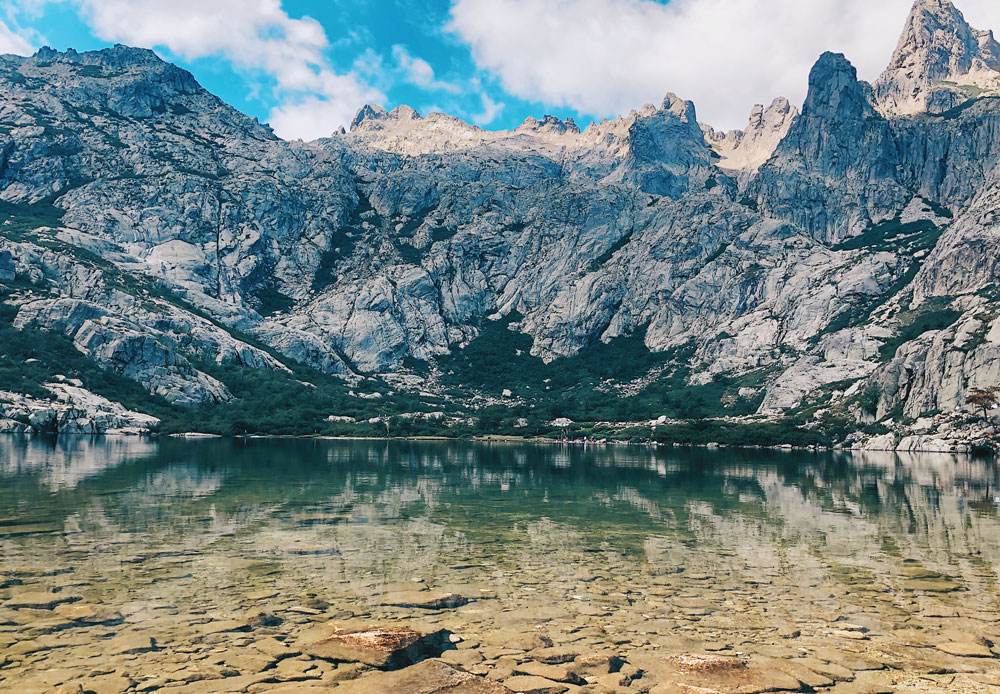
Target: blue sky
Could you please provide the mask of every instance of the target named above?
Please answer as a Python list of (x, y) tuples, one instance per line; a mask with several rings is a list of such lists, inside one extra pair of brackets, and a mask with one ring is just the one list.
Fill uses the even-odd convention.
[[(530, 115), (540, 116), (552, 112), (584, 120), (589, 116), (566, 104), (551, 108), (540, 101), (509, 94), (489, 71), (477, 69), (470, 46), (448, 29), (452, 5), (449, 0), (406, 1), (286, 0), (277, 4), (290, 21), (312, 19), (322, 27), (327, 44), (322, 51), (328, 68), (340, 76), (350, 75), (362, 88), (346, 108), (336, 108), (336, 119), (310, 127), (290, 127), (288, 137), (300, 134), (306, 137), (324, 135), (349, 122), (349, 115), (369, 99), (389, 108), (404, 103), (426, 113), (435, 110), (448, 112), (490, 129), (514, 128)], [(154, 48), (161, 56), (192, 71), (203, 86), (244, 112), (269, 122), (285, 100), (298, 94), (298, 90), (286, 90), (269, 66), (244, 65), (225, 56), (225, 48), (215, 52), (207, 45), (202, 56), (170, 41), (165, 32), (148, 40), (125, 27), (109, 27), (83, 2), (59, 1), (1, 2), (0, 20), (26, 39), (33, 49), (45, 44), (60, 50), (72, 47), (78, 50), (98, 49), (119, 42)], [(282, 34), (281, 21), (261, 28), (261, 34)]]
[[(823, 50), (843, 51), (858, 67), (862, 78), (873, 80), (888, 61), (913, 0), (622, 0), (0, 0), (0, 51), (27, 54), (42, 45), (83, 50), (120, 43), (154, 48), (160, 55), (192, 71), (205, 87), (242, 111), (271, 123), (282, 137), (313, 139), (348, 124), (356, 109), (370, 101), (390, 108), (405, 103), (421, 111), (442, 110), (489, 129), (512, 128), (529, 116), (573, 117), (584, 127), (590, 120), (616, 116), (647, 103), (659, 104), (668, 91), (696, 102), (700, 119), (720, 128), (742, 127), (753, 105), (784, 95), (797, 104), (804, 98), (809, 68)], [(994, 0), (955, 0), (974, 26), (1000, 29), (1000, 4)]]

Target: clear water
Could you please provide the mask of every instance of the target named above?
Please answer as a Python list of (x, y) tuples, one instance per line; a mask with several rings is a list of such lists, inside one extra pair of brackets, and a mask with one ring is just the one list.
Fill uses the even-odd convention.
[[(956, 655), (940, 644), (976, 644), (989, 650), (999, 637), (1000, 473), (992, 462), (953, 456), (663, 450), (498, 443), (64, 439), (57, 442), (0, 437), (0, 669), (0, 691), (50, 691), (58, 683), (82, 681), (156, 691), (167, 673), (203, 663), (217, 684), (249, 670), (224, 660), (266, 638), (293, 644), (300, 630), (319, 620), (346, 619), (441, 626), (486, 650), (480, 674), (490, 671), (489, 645), (512, 633), (534, 634), (555, 645), (642, 655), (690, 652), (805, 659), (830, 650), (862, 656), (885, 668), (879, 676), (914, 691), (994, 691), (1000, 671), (991, 656)], [(437, 609), (384, 604), (401, 591), (445, 591), (469, 598), (467, 605)], [(223, 630), (257, 608), (280, 618), (281, 624), (247, 630)], [(62, 606), (16, 607), (18, 596), (42, 592), (76, 599)], [(158, 650), (114, 654), (114, 646), (137, 634), (154, 636)], [(322, 664), (294, 681), (329, 680), (332, 666)], [(65, 606), (92, 608), (100, 616), (81, 623)], [(257, 676), (257, 692), (282, 680)]]

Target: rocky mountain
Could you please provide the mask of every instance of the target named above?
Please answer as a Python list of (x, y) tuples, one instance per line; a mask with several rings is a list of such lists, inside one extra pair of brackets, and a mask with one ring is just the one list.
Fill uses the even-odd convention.
[[(366, 106), (347, 130), (314, 142), (287, 142), (204, 91), (191, 75), (144, 50), (122, 47), (87, 53), (40, 50), (33, 58), (0, 57), (0, 272), (9, 324), (8, 362), (26, 339), (72, 347), (93, 373), (82, 385), (110, 398), (135, 383), (156, 402), (146, 408), (134, 393), (128, 407), (230, 431), (265, 432), (267, 415), (287, 405), (267, 396), (263, 383), (289, 394), (289, 408), (308, 401), (308, 431), (342, 431), (348, 424), (431, 421), (451, 430), (614, 433), (686, 419), (752, 424), (785, 422), (795, 434), (881, 446), (960, 448), (991, 434), (964, 404), (971, 390), (1000, 385), (1000, 327), (996, 281), (1000, 100), (991, 90), (1000, 60), (992, 34), (972, 29), (949, 0), (917, 0), (889, 70), (873, 85), (862, 82), (846, 56), (826, 53), (817, 60), (801, 113), (784, 99), (754, 110), (746, 130), (721, 134), (698, 121), (695, 105), (678, 97), (584, 128), (549, 115), (506, 132), (487, 132), (448, 115)], [(57, 360), (40, 362), (33, 403), (61, 376)]]
[(918, 0), (909, 16), (902, 36), (888, 68), (875, 83), (876, 106), (886, 116), (904, 116), (930, 112), (941, 113), (963, 104), (971, 97), (1000, 90), (1000, 46), (991, 31), (982, 31), (970, 27), (959, 10), (948, 0)]
[(721, 169), (730, 172), (739, 178), (740, 174), (753, 175), (771, 157), (778, 145), (785, 137), (800, 112), (783, 97), (779, 97), (766, 109), (761, 105), (756, 105), (752, 111), (747, 128), (741, 131), (717, 132), (709, 126), (704, 126), (705, 138), (720, 158), (716, 165)]

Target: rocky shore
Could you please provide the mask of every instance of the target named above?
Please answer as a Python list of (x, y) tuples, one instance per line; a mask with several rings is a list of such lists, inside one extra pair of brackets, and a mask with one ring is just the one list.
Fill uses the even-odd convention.
[(148, 434), (155, 431), (159, 423), (158, 418), (128, 410), (123, 406), (84, 389), (81, 383), (70, 379), (44, 385), (52, 397), (44, 399), (36, 398), (23, 394), (0, 390), (0, 433), (26, 434), (47, 433), (100, 435), (109, 434)]

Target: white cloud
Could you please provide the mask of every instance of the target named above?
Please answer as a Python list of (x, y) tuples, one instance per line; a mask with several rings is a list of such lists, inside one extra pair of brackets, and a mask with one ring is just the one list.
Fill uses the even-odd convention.
[(475, 124), (484, 127), (490, 124), (497, 118), (504, 108), (506, 104), (496, 102), (485, 93), (480, 94), (483, 110), (480, 114), (475, 115), (471, 118)]
[(283, 102), (272, 113), (272, 125), (282, 137), (308, 139), (328, 135), (341, 125), (348, 123), (356, 110), (366, 102), (384, 100), (384, 95), (364, 82), (356, 73), (337, 74), (324, 54), (330, 43), (322, 26), (311, 18), (293, 19), (283, 9), (279, 0), (90, 0), (74, 0), (83, 18), (99, 38), (138, 46), (163, 47), (187, 60), (221, 55), (240, 70), (264, 72), (275, 80), (277, 97)]
[(329, 136), (341, 126), (347, 126), (353, 119), (358, 109), (354, 104), (362, 104), (372, 101), (362, 94), (351, 96), (346, 92), (338, 99), (326, 99), (313, 95), (306, 95), (287, 101), (271, 110), (268, 121), (277, 134), (290, 138), (296, 137), (309, 140)]
[(392, 51), (393, 56), (405, 79), (411, 83), (424, 89), (445, 91), (451, 93), (459, 93), (462, 89), (454, 84), (436, 79), (435, 73), (432, 67), (426, 60), (411, 55), (403, 45), (394, 45)]
[[(913, 0), (672, 0), (667, 4), (643, 0), (454, 0), (448, 29), (470, 46), (477, 65), (495, 75), (510, 94), (523, 98), (603, 116), (614, 116), (650, 102), (658, 104), (668, 90), (695, 101), (700, 119), (719, 127), (743, 127), (751, 106), (782, 95), (799, 104), (805, 97), (808, 71), (823, 50), (842, 52), (857, 66), (861, 77), (873, 81), (888, 63)], [(973, 26), (1000, 28), (1000, 4), (995, 0), (957, 0)]]
[(0, 19), (0, 54), (30, 55), (35, 51), (30, 42), (10, 29), (9, 26)]

